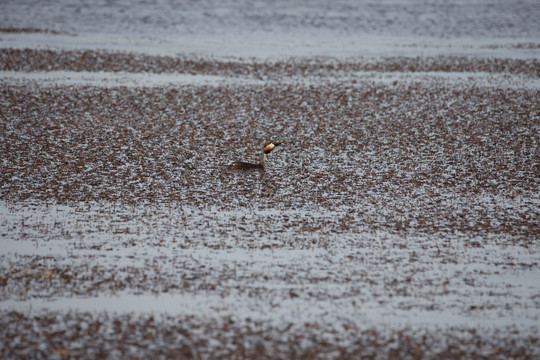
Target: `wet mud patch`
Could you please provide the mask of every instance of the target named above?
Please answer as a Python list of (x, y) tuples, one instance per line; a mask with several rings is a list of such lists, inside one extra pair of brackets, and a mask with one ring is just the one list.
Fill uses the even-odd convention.
[(213, 319), (202, 323), (193, 317), (165, 318), (148, 315), (124, 315), (112, 317), (102, 313), (71, 313), (64, 316), (49, 312), (31, 317), (16, 311), (2, 314), (6, 321), (0, 332), (3, 338), (9, 341), (10, 346), (0, 349), (0, 356), (7, 358), (21, 357), (58, 358), (68, 356), (72, 358), (154, 357), (190, 359), (217, 358), (271, 359), (280, 358), (320, 359), (341, 358), (400, 358), (421, 359), (434, 357), (443, 358), (462, 358), (465, 354), (469, 359), (503, 358), (533, 359), (536, 355), (534, 349), (539, 347), (538, 338), (520, 336), (519, 331), (508, 329), (491, 330), (482, 333), (475, 329), (435, 329), (419, 332), (406, 327), (388, 331), (383, 329), (361, 330), (348, 325), (338, 333), (327, 333), (316, 324), (307, 323), (292, 327), (273, 327), (257, 321), (238, 322), (230, 317), (217, 322)]
[[(337, 60), (323, 57), (316, 59), (298, 57), (285, 60), (264, 61), (236, 59), (224, 60), (207, 57), (181, 56), (157, 56), (153, 55), (91, 50), (63, 50), (11, 49), (0, 49), (0, 71), (91, 71), (124, 72), (181, 73), (205, 75), (215, 75), (233, 77), (247, 77), (267, 80), (276, 79), (283, 79), (294, 76), (330, 76), (345, 77), (358, 72), (409, 72), (413, 73), (432, 72), (451, 73), (458, 72), (476, 72), (518, 74), (535, 78), (540, 77), (540, 61), (533, 58), (520, 59), (489, 57), (484, 58), (463, 56), (421, 56), (411, 57), (399, 56), (379, 58), (375, 60), (370, 58), (356, 58), (352, 60)], [(515, 47), (521, 48), (527, 45), (516, 44)], [(538, 45), (530, 44), (528, 46), (534, 49)]]
[[(311, 206), (332, 209), (337, 206), (350, 207), (349, 221), (340, 221), (344, 231), (359, 224), (397, 231), (507, 233), (524, 240), (536, 238), (540, 234), (538, 195), (540, 112), (538, 91), (468, 87), (444, 87), (427, 83), (405, 84), (385, 84), (337, 82), (314, 85), (254, 86), (194, 86), (157, 88), (31, 87), (8, 85), (3, 88), (1, 150), (3, 154), (0, 179), (0, 195), (5, 199), (36, 199), (55, 202), (116, 201), (125, 203), (150, 202), (177, 202), (185, 205), (293, 209)], [(255, 160), (264, 140), (283, 141), (283, 146), (270, 157), (267, 172), (239, 173), (226, 170), (224, 166), (235, 160)]]

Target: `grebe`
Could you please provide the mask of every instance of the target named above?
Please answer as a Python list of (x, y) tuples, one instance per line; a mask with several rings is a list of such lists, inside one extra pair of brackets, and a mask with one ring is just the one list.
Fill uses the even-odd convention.
[(271, 142), (266, 144), (263, 149), (260, 156), (260, 160), (258, 164), (256, 164), (245, 162), (235, 162), (230, 165), (226, 166), (226, 168), (231, 169), (244, 170), (248, 170), (255, 169), (264, 170), (265, 163), (267, 156), (275, 147), (280, 145), (280, 143)]

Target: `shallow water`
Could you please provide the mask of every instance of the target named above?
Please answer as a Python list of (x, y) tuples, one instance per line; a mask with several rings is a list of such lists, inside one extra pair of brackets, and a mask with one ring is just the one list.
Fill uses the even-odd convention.
[(314, 223), (338, 222), (342, 212), (291, 211), (200, 209), (150, 205), (136, 206), (100, 204), (20, 206), (3, 203), (1, 230), (4, 237), (1, 248), (2, 266), (9, 271), (9, 281), (3, 292), (2, 309), (19, 311), (60, 310), (154, 313), (169, 315), (200, 315), (217, 313), (239, 320), (249, 318), (278, 323), (324, 322), (328, 326), (344, 319), (360, 327), (390, 324), (457, 326), (475, 322), (483, 326), (518, 326), (524, 329), (534, 325), (540, 318), (536, 266), (540, 260), (537, 245), (526, 247), (500, 235), (491, 239), (443, 234), (427, 235), (400, 235), (382, 231), (369, 232), (359, 229), (336, 233), (321, 231), (302, 231), (299, 224), (290, 227), (277, 218), (299, 223), (308, 215)]

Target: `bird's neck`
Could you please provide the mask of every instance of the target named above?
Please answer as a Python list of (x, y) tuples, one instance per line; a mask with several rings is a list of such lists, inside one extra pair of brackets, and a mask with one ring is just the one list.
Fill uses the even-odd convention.
[(265, 166), (266, 154), (264, 151), (262, 153), (261, 151), (260, 160), (260, 164), (263, 168)]

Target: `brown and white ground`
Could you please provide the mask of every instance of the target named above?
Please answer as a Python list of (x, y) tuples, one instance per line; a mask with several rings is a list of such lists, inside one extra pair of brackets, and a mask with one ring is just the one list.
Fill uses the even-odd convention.
[[(516, 358), (531, 359), (540, 357), (540, 60), (526, 59), (443, 56), (338, 59), (305, 57), (263, 61), (254, 59), (145, 55), (115, 51), (18, 49), (0, 48), (0, 358), (377, 358)], [(266, 172), (233, 172), (223, 166), (238, 159), (256, 161), (259, 149), (267, 139), (284, 143), (270, 157)]]

